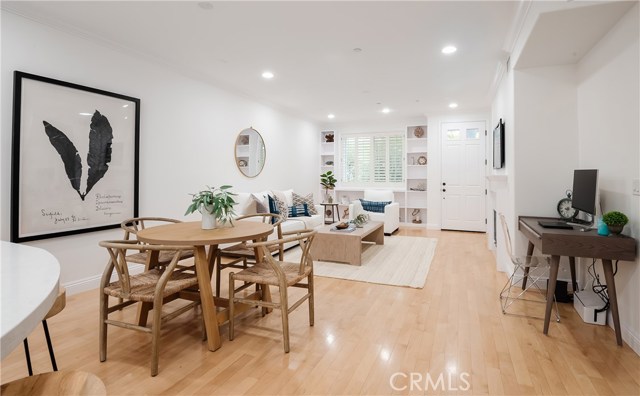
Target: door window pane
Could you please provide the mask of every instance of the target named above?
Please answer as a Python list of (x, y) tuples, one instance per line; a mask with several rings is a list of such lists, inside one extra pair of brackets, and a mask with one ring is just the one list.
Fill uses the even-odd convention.
[(466, 139), (469, 140), (475, 140), (480, 139), (480, 131), (478, 128), (475, 128), (471, 129), (466, 129)]
[(450, 140), (460, 140), (460, 136), (461, 134), (459, 129), (450, 129), (452, 130), (447, 130), (447, 139)]

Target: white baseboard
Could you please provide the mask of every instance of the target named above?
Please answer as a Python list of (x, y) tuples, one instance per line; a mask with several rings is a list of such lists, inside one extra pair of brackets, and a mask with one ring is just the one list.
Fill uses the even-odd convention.
[(442, 229), (441, 228), (439, 223), (427, 223), (426, 227), (428, 228), (426, 229), (438, 230)]
[[(67, 294), (69, 296), (80, 293), (86, 291), (98, 288), (100, 284), (101, 274), (85, 278), (75, 281), (61, 284), (66, 288)], [(144, 265), (140, 264), (134, 264), (129, 266), (129, 270), (132, 275), (140, 273), (144, 271)], [(112, 281), (116, 280), (117, 275), (114, 273), (112, 277)]]
[[(628, 327), (621, 323), (621, 333), (623, 341), (627, 343), (632, 350), (638, 355), (640, 356), (640, 335), (636, 334)], [(613, 323), (613, 317), (610, 308), (607, 315), (607, 324), (614, 332)]]

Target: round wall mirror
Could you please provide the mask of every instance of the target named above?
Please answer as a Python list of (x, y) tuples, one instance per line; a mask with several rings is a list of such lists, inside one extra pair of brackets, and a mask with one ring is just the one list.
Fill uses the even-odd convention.
[(235, 160), (239, 170), (246, 176), (252, 178), (260, 174), (264, 166), (266, 157), (266, 148), (262, 137), (258, 131), (252, 128), (248, 128), (241, 131), (236, 139), (235, 150)]

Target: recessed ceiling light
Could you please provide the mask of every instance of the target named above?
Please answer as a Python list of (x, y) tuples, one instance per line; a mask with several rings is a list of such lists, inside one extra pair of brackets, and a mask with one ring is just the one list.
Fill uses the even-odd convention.
[(328, 114), (327, 118), (328, 117), (330, 119), (334, 119), (335, 117), (335, 115), (333, 114)]
[(198, 6), (203, 9), (208, 10), (213, 9), (213, 5), (212, 2), (208, 1), (201, 1), (203, 2), (198, 2)]
[(78, 115), (87, 116), (91, 116), (94, 114), (90, 113), (82, 112), (77, 114), (80, 114)]
[(262, 77), (266, 79), (271, 79), (275, 76), (274, 75), (273, 73), (269, 71), (266, 71), (262, 73)]
[(388, 108), (386, 107), (382, 109), (382, 113), (388, 114), (388, 112), (389, 114), (391, 110)]
[(458, 104), (454, 102), (453, 102), (449, 104), (449, 108), (452, 108), (453, 109), (458, 107)]
[(445, 54), (452, 54), (456, 52), (457, 50), (458, 49), (454, 46), (444, 46), (446, 47), (442, 48), (442, 53)]

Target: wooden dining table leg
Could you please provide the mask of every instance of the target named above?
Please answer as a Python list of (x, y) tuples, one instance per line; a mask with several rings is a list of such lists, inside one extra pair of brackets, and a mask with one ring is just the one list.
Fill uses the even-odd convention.
[(545, 316), (544, 323), (543, 332), (545, 335), (548, 334), (549, 325), (553, 306), (556, 285), (559, 266), (560, 256), (556, 255), (552, 255), (550, 265), (549, 277), (548, 281), (547, 290), (547, 295)]
[[(196, 246), (194, 251), (195, 257), (195, 263), (201, 302), (203, 317), (207, 339), (208, 349), (213, 352), (221, 347), (221, 341), (217, 319), (217, 315), (215, 303), (213, 297), (211, 285), (211, 278), (209, 270), (209, 262), (206, 251), (204, 246)], [(217, 249), (217, 246), (212, 246), (211, 249)]]
[(612, 261), (606, 259), (602, 259), (603, 268), (607, 286), (607, 293), (609, 297), (609, 301), (612, 313), (617, 344), (621, 347), (623, 344), (621, 333), (617, 300), (617, 296)]

